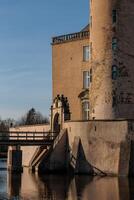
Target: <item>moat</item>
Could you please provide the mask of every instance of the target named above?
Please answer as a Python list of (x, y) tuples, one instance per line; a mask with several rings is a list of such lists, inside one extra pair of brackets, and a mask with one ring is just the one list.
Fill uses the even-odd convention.
[(87, 176), (78, 176), (72, 177), (60, 175), (51, 175), (39, 176), (35, 174), (30, 173), (26, 168), (22, 175), (16, 174), (17, 175), (12, 175), (7, 172), (6, 165), (6, 159), (0, 159), (0, 200), (101, 200), (99, 199), (106, 200), (134, 200), (134, 179), (121, 178), (111, 177), (94, 177), (94, 178)]

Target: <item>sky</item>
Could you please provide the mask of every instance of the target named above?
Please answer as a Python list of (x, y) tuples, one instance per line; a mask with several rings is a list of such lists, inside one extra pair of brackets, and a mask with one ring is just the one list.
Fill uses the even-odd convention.
[(0, 0), (0, 115), (1, 119), (10, 118), (18, 119), (26, 113), (29, 109), (33, 107), (44, 115), (49, 116), (50, 112), (50, 108), (52, 101), (52, 82), (51, 73), (52, 69), (51, 44), (51, 38), (54, 36), (80, 31), (84, 26), (88, 24), (89, 4), (89, 0)]

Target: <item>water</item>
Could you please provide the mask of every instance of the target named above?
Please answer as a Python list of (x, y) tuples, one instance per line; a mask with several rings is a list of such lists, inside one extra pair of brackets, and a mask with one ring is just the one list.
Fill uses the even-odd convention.
[(80, 176), (71, 177), (63, 175), (51, 175), (41, 176), (41, 177), (36, 174), (29, 173), (27, 169), (24, 169), (23, 175), (12, 175), (7, 172), (6, 167), (6, 160), (0, 159), (0, 200), (39, 200), (134, 200), (134, 180), (132, 179), (128, 180), (127, 178), (118, 178), (114, 177), (112, 178), (108, 177), (102, 178), (98, 177)]

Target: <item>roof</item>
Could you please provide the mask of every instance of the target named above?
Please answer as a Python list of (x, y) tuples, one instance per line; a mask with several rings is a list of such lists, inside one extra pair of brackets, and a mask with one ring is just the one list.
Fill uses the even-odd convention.
[(63, 43), (71, 41), (79, 40), (89, 38), (90, 34), (89, 28), (89, 24), (87, 25), (79, 32), (72, 33), (64, 35), (62, 35), (55, 37), (52, 38), (52, 45), (57, 44)]
[(80, 32), (89, 31), (89, 24), (85, 26)]

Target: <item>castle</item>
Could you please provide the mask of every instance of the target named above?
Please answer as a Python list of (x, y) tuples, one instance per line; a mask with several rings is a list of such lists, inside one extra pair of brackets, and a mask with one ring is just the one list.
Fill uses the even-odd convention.
[(134, 31), (134, 25), (132, 24), (134, 9), (134, 2), (129, 2), (117, 0), (102, 0), (104, 1), (90, 0), (90, 25), (85, 27), (82, 31), (75, 33), (60, 36), (52, 38), (52, 69), (53, 75), (52, 79), (53, 83), (53, 98), (55, 98), (57, 94), (63, 94), (68, 98), (72, 115), (72, 120), (104, 119), (134, 119), (134, 81), (133, 77), (134, 71), (133, 67), (134, 61), (134, 39), (133, 35)]
[[(109, 174), (117, 174), (124, 175), (133, 174), (133, 130), (134, 108), (134, 80), (133, 76), (134, 72), (134, 39), (133, 35), (134, 31), (134, 26), (132, 23), (134, 11), (134, 2), (131, 1), (127, 2), (124, 0), (105, 0), (101, 1), (95, 0), (90, 0), (90, 24), (81, 31), (76, 33), (54, 37), (52, 40), (52, 46), (53, 52), (52, 56), (53, 64), (52, 68), (53, 74), (53, 98), (59, 94), (65, 95), (68, 99), (70, 107), (71, 116), (71, 120), (74, 121), (68, 129), (69, 134), (77, 134), (83, 139), (83, 145), (87, 139), (89, 143), (83, 146), (89, 147), (88, 152), (89, 163), (91, 163)], [(72, 133), (72, 126), (74, 129), (74, 133)], [(85, 126), (88, 130), (83, 130)], [(81, 119), (81, 125), (79, 124)]]
[[(42, 169), (46, 168), (52, 171), (68, 169), (70, 165), (75, 173), (84, 173), (91, 174), (97, 170), (101, 173), (111, 175), (124, 175), (126, 176), (134, 174), (134, 118), (134, 80), (133, 78), (134, 70), (133, 66), (134, 62), (134, 39), (133, 35), (134, 31), (133, 17), (134, 13), (134, 2), (123, 0), (90, 0), (90, 25), (86, 27), (79, 32), (60, 36), (52, 38), (52, 57), (53, 103), (51, 109), (51, 127), (42, 127), (42, 129), (55, 131), (59, 132), (59, 141), (54, 145), (53, 150), (46, 159), (43, 157), (35, 168)], [(32, 156), (32, 162), (36, 162), (37, 156), (34, 149), (27, 148), (22, 149), (24, 153), (24, 162), (28, 167), (31, 158), (27, 159), (27, 151), (31, 152)], [(28, 129), (27, 127), (19, 127), (19, 130)], [(38, 127), (29, 127), (37, 131)]]

